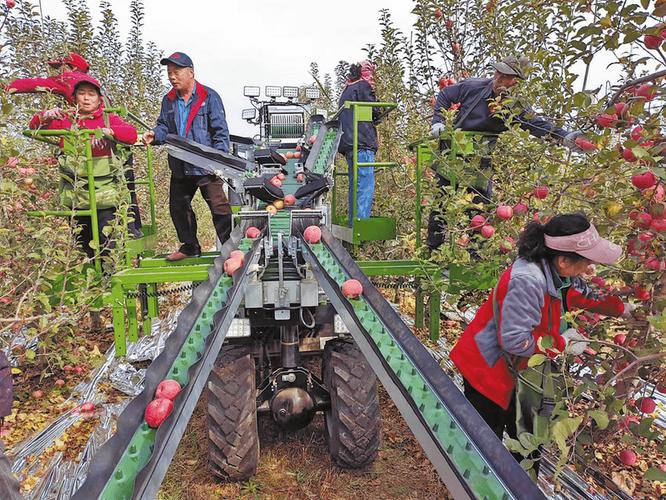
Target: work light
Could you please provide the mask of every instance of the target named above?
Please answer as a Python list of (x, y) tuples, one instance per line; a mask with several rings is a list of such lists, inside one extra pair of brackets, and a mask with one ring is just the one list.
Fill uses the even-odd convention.
[(244, 96), (249, 97), (259, 97), (260, 95), (260, 87), (258, 86), (244, 86)]
[(288, 98), (293, 98), (298, 97), (298, 91), (299, 91), (298, 87), (284, 86), (282, 89), (282, 93), (283, 97)]
[(277, 86), (266, 86), (265, 89), (265, 95), (268, 97), (279, 97), (282, 95), (282, 91), (281, 87)]
[(308, 99), (318, 99), (320, 96), (320, 92), (319, 88), (315, 87), (308, 87), (310, 88), (306, 88), (305, 92)]

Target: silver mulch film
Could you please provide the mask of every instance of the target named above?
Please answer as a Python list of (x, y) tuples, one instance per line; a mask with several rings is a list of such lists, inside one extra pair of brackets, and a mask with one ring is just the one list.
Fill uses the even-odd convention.
[[(167, 318), (154, 322), (151, 335), (142, 337), (139, 342), (129, 345), (126, 358), (116, 359), (113, 345), (107, 352), (104, 364), (92, 372), (92, 378), (77, 385), (69, 399), (76, 402), (77, 406), (61, 415), (49, 424), (46, 428), (17, 445), (11, 450), (12, 470), (21, 481), (39, 470), (46, 470), (40, 481), (25, 497), (30, 500), (46, 500), (67, 499), (71, 497), (85, 479), (91, 458), (96, 452), (113, 434), (117, 418), (131, 398), (142, 392), (145, 368), (136, 369), (131, 363), (147, 361), (151, 361), (162, 351), (166, 339), (176, 326), (179, 311), (171, 313)], [(76, 422), (81, 418), (87, 418), (79, 413), (78, 405), (89, 401), (96, 404), (95, 416), (100, 419), (90, 436), (84, 449), (75, 461), (65, 459), (62, 452), (57, 452), (46, 464), (39, 458), (27, 467), (30, 457), (39, 457)], [(113, 387), (128, 396), (120, 403), (106, 404), (103, 395), (98, 393), (99, 383), (107, 379)]]

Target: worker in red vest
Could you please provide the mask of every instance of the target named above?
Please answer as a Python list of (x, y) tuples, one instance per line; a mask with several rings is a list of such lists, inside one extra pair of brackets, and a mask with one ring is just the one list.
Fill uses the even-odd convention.
[(48, 61), (47, 64), (52, 67), (61, 71), (59, 74), (51, 77), (25, 78), (16, 80), (7, 87), (7, 91), (11, 94), (16, 93), (26, 93), (49, 92), (62, 96), (70, 103), (74, 103), (74, 88), (83, 76), (87, 76), (89, 65), (87, 61), (80, 55), (76, 53), (72, 53), (61, 59)]
[[(559, 352), (581, 355), (590, 340), (565, 322), (562, 317), (566, 311), (585, 310), (609, 316), (629, 314), (634, 306), (613, 295), (601, 295), (589, 288), (581, 277), (593, 263), (613, 264), (620, 258), (622, 251), (620, 247), (600, 237), (595, 228), (583, 214), (557, 215), (543, 225), (539, 222), (532, 222), (523, 230), (518, 243), (518, 258), (501, 276), (497, 285), (463, 333), (449, 355), (464, 378), (464, 394), (500, 439), (506, 431), (510, 437), (517, 438), (516, 424), (522, 415), (516, 415), (516, 385), (518, 376), (527, 368), (527, 361), (534, 353), (542, 353), (552, 358)], [(537, 343), (543, 337), (548, 337), (553, 348), (542, 351)], [(547, 361), (543, 364), (549, 369), (551, 361)]]

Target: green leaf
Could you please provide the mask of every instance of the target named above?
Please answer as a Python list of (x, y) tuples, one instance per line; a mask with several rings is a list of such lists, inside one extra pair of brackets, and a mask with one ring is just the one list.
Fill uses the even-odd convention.
[(582, 422), (583, 417), (578, 417), (574, 418), (565, 418), (554, 423), (551, 430), (551, 434), (554, 440), (558, 445), (559, 449), (563, 451), (568, 448), (566, 441), (575, 432)]
[(528, 361), (528, 367), (534, 367), (543, 364), (546, 359), (546, 356), (542, 354), (536, 354), (532, 356), (531, 356)]
[(609, 423), (609, 419), (608, 415), (605, 411), (601, 410), (589, 410), (587, 413), (589, 417), (593, 418), (597, 424), (598, 428), (602, 430), (607, 428)]
[(666, 482), (666, 472), (661, 470), (657, 468), (650, 468), (644, 473), (643, 478), (645, 480), (655, 481)]
[(511, 438), (505, 438), (504, 443), (509, 450), (510, 451), (515, 453), (519, 453), (524, 456), (528, 455), (529, 451), (525, 449), (519, 441), (515, 439)]
[(26, 359), (30, 360), (34, 360), (36, 356), (36, 355), (35, 351), (31, 349), (27, 349), (25, 352)]

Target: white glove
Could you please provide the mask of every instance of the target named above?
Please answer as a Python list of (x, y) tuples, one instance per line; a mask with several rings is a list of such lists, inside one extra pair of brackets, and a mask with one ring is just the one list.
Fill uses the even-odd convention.
[(585, 350), (589, 344), (589, 339), (573, 328), (569, 328), (560, 335), (565, 339), (565, 343), (566, 341), (564, 352), (571, 355), (578, 356), (582, 354)]
[(445, 125), (442, 123), (436, 123), (432, 125), (431, 129), (430, 134), (432, 138), (439, 138), (441, 134), (445, 131)]
[(583, 132), (579, 131), (573, 131), (566, 135), (563, 140), (563, 145), (568, 148), (572, 150), (577, 152), (581, 152), (583, 150), (576, 144), (575, 140), (579, 137), (584, 136)]
[(630, 302), (625, 302), (624, 305), (624, 310), (621, 316), (621, 317), (626, 318), (630, 318), (633, 316), (633, 312), (637, 309), (636, 305)]

